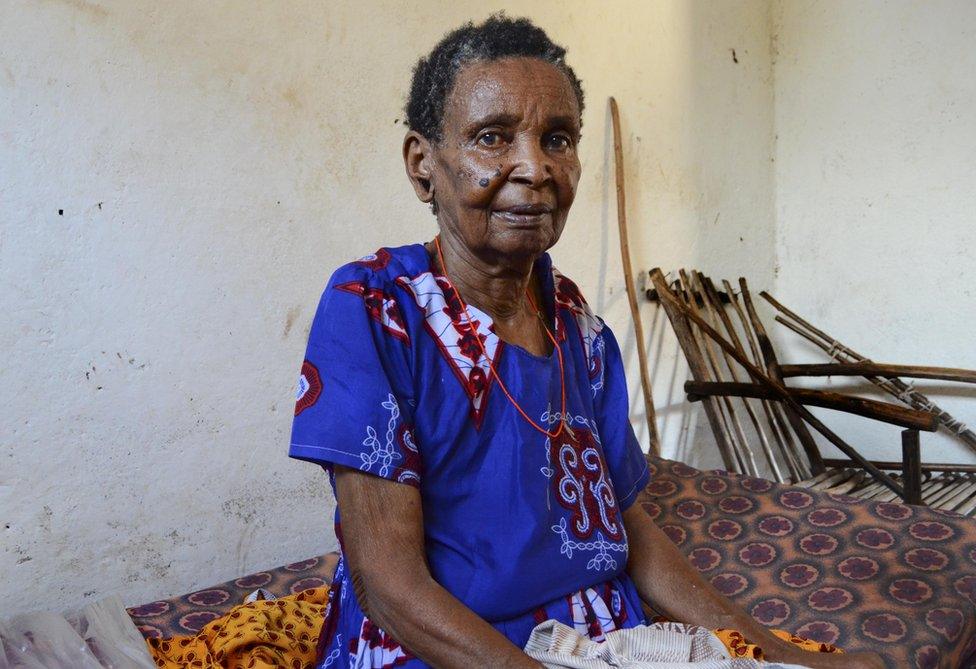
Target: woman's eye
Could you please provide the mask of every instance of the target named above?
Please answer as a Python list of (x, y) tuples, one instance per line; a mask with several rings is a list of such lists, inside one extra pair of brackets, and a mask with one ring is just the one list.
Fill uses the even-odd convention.
[(555, 150), (565, 150), (571, 146), (571, 140), (566, 135), (560, 134), (553, 135), (549, 135), (546, 141), (547, 148)]
[(501, 137), (499, 133), (495, 132), (487, 132), (480, 135), (478, 139), (479, 144), (490, 147), (497, 146), (501, 141)]

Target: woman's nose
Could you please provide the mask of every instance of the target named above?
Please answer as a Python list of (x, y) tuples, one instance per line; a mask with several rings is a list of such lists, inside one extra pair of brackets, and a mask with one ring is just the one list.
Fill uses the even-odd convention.
[(516, 142), (516, 150), (513, 156), (514, 164), (508, 180), (524, 184), (536, 189), (552, 179), (552, 166), (550, 158), (536, 139)]

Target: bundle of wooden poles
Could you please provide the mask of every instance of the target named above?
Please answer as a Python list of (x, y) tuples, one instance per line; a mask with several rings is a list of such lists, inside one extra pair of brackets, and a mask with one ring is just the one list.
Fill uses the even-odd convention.
[[(668, 315), (695, 379), (684, 384), (690, 401), (701, 401), (726, 467), (732, 471), (793, 482), (798, 485), (880, 501), (911, 501), (970, 514), (976, 511), (976, 466), (963, 464), (922, 464), (918, 431), (935, 431), (939, 426), (969, 445), (974, 440), (972, 431), (897, 376), (976, 382), (976, 372), (945, 368), (880, 365), (860, 356), (799, 317), (766, 293), (760, 294), (781, 313), (776, 320), (824, 349), (836, 362), (824, 365), (781, 365), (758, 313), (745, 280), (740, 278), (737, 292), (728, 281), (722, 281), (723, 292), (703, 273), (679, 271), (675, 281), (668, 283), (659, 269), (650, 273), (654, 288), (651, 298), (660, 300)], [(860, 415), (903, 428), (901, 462), (869, 461), (809, 412), (806, 406), (818, 406)], [(826, 376), (863, 376), (910, 406), (906, 406), (827, 391), (785, 386), (787, 377), (821, 377)], [(818, 432), (847, 456), (847, 460), (823, 458), (810, 430)]]

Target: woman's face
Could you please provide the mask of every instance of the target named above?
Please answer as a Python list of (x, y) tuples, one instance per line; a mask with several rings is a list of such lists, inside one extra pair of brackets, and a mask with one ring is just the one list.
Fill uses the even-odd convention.
[(522, 57), (468, 64), (459, 71), (444, 108), (442, 141), (431, 147), (430, 179), (438, 209), (438, 221), (443, 233), (454, 237), (478, 257), (490, 263), (539, 255), (558, 241), (573, 201), (581, 171), (577, 148), (580, 135), (580, 113), (577, 100), (566, 74), (540, 59)]

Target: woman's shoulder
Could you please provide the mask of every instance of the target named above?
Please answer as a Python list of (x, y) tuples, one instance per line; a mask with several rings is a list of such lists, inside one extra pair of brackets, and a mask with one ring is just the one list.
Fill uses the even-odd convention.
[(383, 247), (374, 252), (342, 265), (334, 271), (329, 282), (330, 287), (337, 288), (350, 283), (357, 283), (371, 287), (394, 286), (400, 279), (412, 277), (426, 270), (429, 265), (426, 249), (421, 243), (397, 247)]
[(583, 334), (597, 335), (607, 327), (602, 318), (595, 314), (577, 284), (553, 266), (552, 273), (555, 304), (559, 308), (570, 312), (579, 326)]

